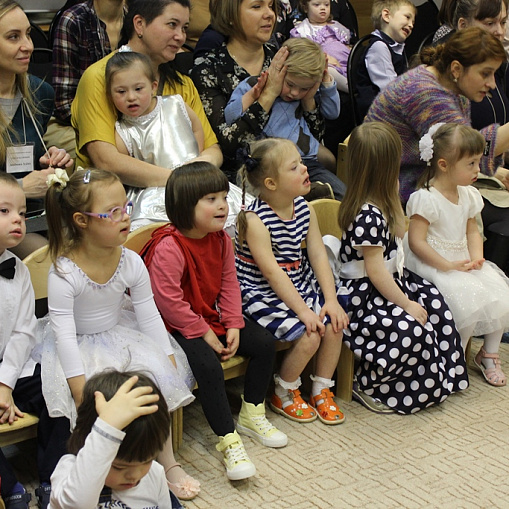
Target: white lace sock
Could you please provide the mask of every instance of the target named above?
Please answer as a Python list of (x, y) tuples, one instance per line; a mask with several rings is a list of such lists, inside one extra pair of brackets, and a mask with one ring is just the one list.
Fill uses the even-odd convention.
[(301, 378), (299, 377), (293, 382), (287, 382), (281, 379), (279, 375), (275, 374), (274, 376), (275, 386), (275, 394), (281, 399), (282, 403), (282, 407), (284, 408), (292, 404), (292, 401), (286, 398), (289, 390), (295, 390), (299, 388), (301, 384)]
[(313, 397), (320, 395), (322, 390), (324, 389), (333, 387), (336, 383), (330, 379), (325, 378), (313, 375), (310, 375), (310, 379), (313, 381), (312, 386), (311, 393)]

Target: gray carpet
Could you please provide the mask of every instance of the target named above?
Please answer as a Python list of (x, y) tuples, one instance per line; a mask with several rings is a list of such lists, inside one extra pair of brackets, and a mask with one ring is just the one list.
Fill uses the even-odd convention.
[[(469, 370), (471, 386), (468, 390), (452, 396), (441, 405), (410, 416), (374, 414), (355, 402), (341, 404), (346, 416), (346, 422), (337, 426), (326, 426), (318, 421), (308, 424), (295, 423), (266, 410), (272, 422), (289, 435), (289, 446), (278, 450), (268, 449), (245, 437), (246, 448), (257, 469), (257, 476), (248, 480), (232, 483), (227, 480), (221, 461), (221, 454), (215, 451), (216, 438), (206, 423), (199, 403), (195, 402), (184, 410), (184, 443), (177, 456), (187, 471), (201, 481), (202, 491), (196, 499), (185, 504), (188, 509), (201, 508), (227, 509), (248, 508), (285, 509), (336, 508), (465, 508), (509, 508), (509, 387), (495, 388), (488, 385), (474, 366)], [(27, 469), (27, 458), (33, 455), (33, 444), (27, 443), (22, 449), (12, 448), (11, 455), (26, 482), (35, 487), (33, 466)], [(240, 384), (234, 381), (228, 386), (232, 391), (232, 407), (238, 412)], [(509, 370), (509, 345), (503, 344), (501, 348), (502, 364)], [(472, 352), (477, 352), (480, 343), (474, 343)]]

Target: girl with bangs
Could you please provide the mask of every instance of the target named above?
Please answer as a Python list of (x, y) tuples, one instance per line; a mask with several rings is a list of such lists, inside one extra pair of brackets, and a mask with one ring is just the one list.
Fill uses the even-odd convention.
[(374, 412), (410, 414), (443, 401), (452, 393), (467, 388), (468, 382), (465, 362), (459, 336), (446, 303), (435, 286), (405, 268), (401, 240), (405, 231), (404, 213), (400, 203), (398, 179), (401, 153), (401, 140), (393, 128), (383, 123), (373, 122), (358, 126), (352, 133), (349, 145), (349, 186), (339, 214), (339, 224), (343, 231), (339, 257), (341, 263), (340, 278), (349, 295), (348, 313), (351, 325), (344, 332), (344, 342), (361, 359), (354, 384), (354, 398)]

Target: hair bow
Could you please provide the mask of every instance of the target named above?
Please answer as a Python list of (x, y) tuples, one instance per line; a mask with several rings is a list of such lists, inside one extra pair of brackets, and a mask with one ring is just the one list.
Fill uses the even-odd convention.
[(431, 165), (431, 161), (433, 157), (433, 149), (434, 147), (433, 136), (440, 127), (446, 123), (441, 122), (435, 124), (431, 126), (427, 133), (420, 139), (419, 143), (420, 159), (426, 162), (429, 167)]
[(248, 144), (238, 150), (238, 160), (243, 164), (244, 164), (248, 172), (251, 172), (257, 168), (260, 162), (258, 159), (251, 157), (250, 147)]
[(48, 188), (55, 185), (63, 189), (66, 187), (69, 180), (68, 174), (67, 174), (66, 170), (57, 168), (54, 174), (48, 175), (46, 183), (47, 182)]

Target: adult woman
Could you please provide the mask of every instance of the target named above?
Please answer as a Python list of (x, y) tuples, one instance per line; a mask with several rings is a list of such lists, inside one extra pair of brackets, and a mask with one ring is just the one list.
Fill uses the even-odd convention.
[[(15, 174), (27, 195), (29, 209), (35, 210), (42, 207), (42, 198), (47, 190), (46, 181), (48, 174), (53, 173), (55, 167), (69, 167), (73, 162), (65, 151), (53, 146), (46, 150), (41, 140), (54, 107), (54, 93), (52, 87), (35, 77), (27, 74), (30, 58), (33, 51), (33, 46), (30, 36), (31, 27), (27, 17), (18, 3), (13, 0), (0, 0), (0, 170)], [(30, 245), (34, 239), (23, 241), (24, 247), (17, 252), (22, 256), (37, 246), (40, 242)]]
[[(197, 59), (191, 75), (200, 93), (205, 110), (218, 137), (225, 159), (224, 171), (234, 183), (237, 168), (236, 151), (241, 142), (251, 141), (260, 136), (264, 127), (268, 120), (273, 103), (280, 94), (286, 77), (284, 63), (288, 54), (285, 47), (276, 53), (273, 47), (267, 44), (274, 30), (277, 12), (277, 3), (270, 0), (223, 0), (211, 3), (211, 24), (221, 33), (227, 36), (228, 40), (219, 47), (212, 50), (205, 56)], [(267, 82), (258, 99), (244, 112), (242, 117), (229, 126), (225, 123), (224, 109), (233, 91), (241, 81), (250, 76), (258, 76), (263, 71), (268, 71)], [(310, 179), (330, 184), (335, 195), (340, 197), (344, 192), (344, 186), (338, 178), (324, 167), (309, 169)], [(323, 134), (323, 120), (316, 107), (309, 111), (302, 112), (314, 136), (321, 141)]]
[[(418, 143), (421, 137), (426, 134), (431, 126), (439, 122), (470, 124), (470, 101), (480, 102), (495, 85), (495, 72), (505, 59), (505, 53), (501, 42), (487, 31), (477, 27), (472, 27), (456, 32), (446, 43), (435, 48), (426, 48), (421, 55), (421, 61), (425, 64), (414, 69), (399, 77), (377, 96), (366, 116), (366, 121), (381, 121), (391, 124), (402, 138), (403, 148), (400, 175), (400, 193), (404, 204), (415, 189), (418, 180), (425, 168), (425, 162), (420, 160)], [(509, 148), (509, 124), (500, 127), (495, 123), (480, 130), (487, 140), (486, 153), (481, 162), (481, 172), (492, 176), (498, 168), (501, 158), (497, 157)]]
[[(174, 67), (174, 58), (186, 39), (185, 33), (189, 22), (190, 0), (128, 0), (126, 4), (128, 11), (124, 19), (120, 43), (126, 43), (132, 51), (142, 53), (149, 57), (159, 82), (158, 95), (180, 94), (198, 116), (205, 132), (204, 150), (200, 153), (200, 158), (221, 166), (222, 156), (215, 136), (206, 117), (197, 92), (191, 80), (177, 72)], [(116, 112), (107, 98), (104, 75), (106, 63), (111, 56), (110, 54), (89, 67), (83, 75), (78, 86), (76, 97), (71, 106), (72, 123), (77, 133), (77, 163), (83, 166), (92, 165), (118, 173), (124, 184), (140, 187), (164, 186), (171, 170), (152, 165), (120, 153), (115, 146), (114, 126), (116, 118)]]

